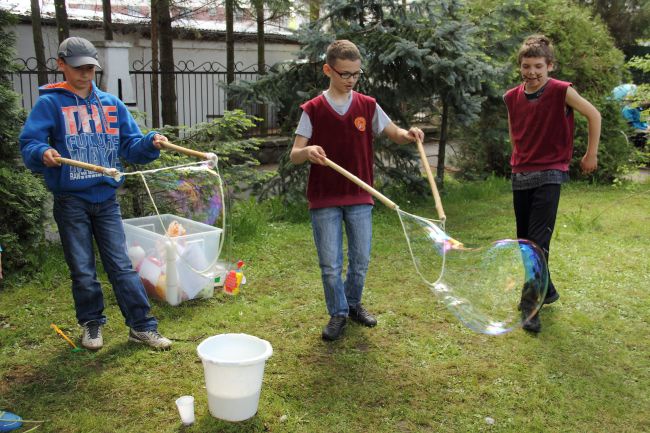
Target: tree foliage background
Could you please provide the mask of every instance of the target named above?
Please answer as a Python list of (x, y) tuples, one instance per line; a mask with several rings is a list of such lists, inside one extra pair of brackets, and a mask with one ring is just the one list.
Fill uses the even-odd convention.
[[(481, 178), (491, 173), (506, 176), (509, 172), (509, 161), (511, 146), (508, 135), (507, 114), (502, 98), (503, 92), (521, 82), (516, 61), (516, 53), (525, 36), (536, 33), (544, 33), (554, 42), (557, 61), (552, 77), (572, 82), (576, 90), (598, 108), (603, 118), (601, 140), (599, 151), (599, 170), (591, 177), (596, 180), (610, 181), (620, 174), (628, 162), (631, 150), (622, 133), (627, 128), (620, 114), (620, 105), (609, 98), (611, 90), (627, 78), (623, 53), (617, 48), (604, 23), (587, 8), (564, 0), (532, 0), (525, 2), (514, 0), (472, 0), (467, 10), (473, 20), (479, 28), (484, 51), (499, 72), (496, 79), (492, 80), (487, 98), (483, 103), (480, 121), (462, 133), (460, 163), (463, 173), (469, 178)], [(587, 134), (585, 118), (576, 113), (575, 151), (570, 171), (572, 177), (579, 177), (579, 161), (586, 149)]]
[[(2, 263), (7, 275), (20, 268), (32, 271), (39, 263), (44, 237), (43, 228), (44, 214), (43, 203), (47, 194), (42, 182), (25, 169), (19, 167), (19, 155), (18, 136), (25, 117), (24, 112), (20, 109), (18, 96), (12, 89), (11, 83), (6, 76), (0, 76), (0, 195), (2, 204), (0, 208), (0, 244), (3, 250)], [(12, 62), (14, 55), (15, 35), (7, 30), (9, 26), (15, 24), (14, 19), (8, 12), (0, 9), (0, 71), (12, 71), (15, 67)]]
[[(524, 38), (532, 33), (544, 33), (554, 41), (558, 61), (553, 77), (573, 82), (575, 88), (601, 111), (603, 122), (600, 150), (600, 168), (591, 180), (610, 181), (618, 176), (629, 162), (631, 148), (622, 133), (627, 128), (619, 112), (621, 107), (609, 98), (611, 90), (629, 77), (623, 55), (594, 6), (565, 0), (467, 0), (402, 2), (389, 0), (365, 1), (331, 0), (324, 3), (320, 18), (300, 30), (297, 35), (302, 45), (299, 59), (275, 66), (266, 78), (255, 83), (242, 84), (232, 88), (241, 100), (270, 103), (279, 107), (281, 125), (285, 132), (292, 133), (301, 112), (299, 105), (328, 87), (328, 83), (321, 71), (326, 47), (334, 39), (349, 39), (359, 46), (362, 53), (364, 74), (357, 89), (376, 98), (392, 119), (401, 126), (408, 127), (415, 113), (424, 113), (438, 119), (442, 153), (447, 140), (446, 121), (451, 125), (450, 138), (461, 143), (456, 149), (461, 170), (467, 178), (484, 178), (492, 173), (508, 176), (511, 147), (508, 135), (506, 108), (502, 100), (503, 93), (520, 82), (516, 57), (517, 50)], [(423, 190), (418, 164), (411, 146), (393, 146), (381, 139), (376, 141), (377, 182), (379, 189), (388, 184), (417, 193)], [(288, 201), (298, 200), (303, 194), (306, 167), (293, 167), (285, 155), (274, 181), (266, 184), (267, 191), (284, 195)], [(570, 168), (572, 177), (579, 177), (579, 160), (587, 147), (586, 121), (578, 114), (574, 159)]]
[(650, 0), (577, 0), (577, 3), (589, 7), (599, 17), (604, 21), (613, 37), (617, 47), (621, 49), (627, 54), (634, 49), (639, 39), (646, 39), (650, 38)]
[[(271, 103), (279, 107), (281, 126), (287, 132), (291, 132), (297, 123), (301, 112), (299, 105), (328, 87), (328, 82), (322, 70), (326, 48), (334, 39), (349, 39), (358, 46), (362, 55), (362, 66), (364, 73), (357, 86), (358, 91), (373, 96), (395, 122), (405, 128), (409, 128), (415, 113), (436, 114), (466, 125), (478, 118), (485, 79), (493, 74), (493, 70), (479, 50), (475, 40), (476, 27), (465, 18), (462, 2), (455, 0), (444, 2), (427, 0), (406, 4), (393, 0), (365, 1), (331, 0), (325, 3), (321, 17), (297, 33), (302, 46), (298, 60), (276, 66), (266, 78), (254, 83), (246, 83), (231, 88), (242, 100)], [(386, 186), (405, 187), (409, 192), (417, 193), (425, 190), (414, 146), (397, 146), (380, 139), (376, 142), (376, 184), (380, 189)], [(265, 186), (293, 201), (299, 200), (304, 194), (305, 167), (296, 167), (289, 163), (286, 155), (281, 162), (277, 179)], [(445, 136), (441, 133), (442, 148)]]

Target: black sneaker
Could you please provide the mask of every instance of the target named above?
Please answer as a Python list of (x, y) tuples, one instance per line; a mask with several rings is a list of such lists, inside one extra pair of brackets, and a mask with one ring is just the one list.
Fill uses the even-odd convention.
[(347, 318), (344, 316), (332, 316), (326, 326), (322, 332), (322, 337), (324, 340), (333, 341), (338, 339), (341, 337), (346, 326)]
[(538, 312), (533, 315), (533, 316), (526, 320), (524, 322), (522, 326), (524, 330), (534, 333), (539, 333), (541, 330), (541, 322), (539, 318), (539, 312)]
[(356, 307), (350, 307), (348, 316), (354, 321), (364, 325), (368, 327), (372, 327), (376, 326), (377, 322), (376, 318), (371, 314), (359, 303)]
[(560, 296), (559, 292), (555, 291), (553, 294), (546, 296), (543, 302), (543, 304), (551, 304), (559, 300)]

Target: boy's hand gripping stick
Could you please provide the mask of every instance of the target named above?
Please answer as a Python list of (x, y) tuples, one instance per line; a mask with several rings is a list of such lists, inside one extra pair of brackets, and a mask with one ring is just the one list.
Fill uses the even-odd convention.
[(217, 160), (217, 155), (213, 153), (209, 152), (202, 152), (187, 148), (177, 145), (166, 140), (160, 142), (161, 146), (166, 149), (175, 151), (186, 155), (195, 157), (209, 161), (212, 168), (216, 166)]

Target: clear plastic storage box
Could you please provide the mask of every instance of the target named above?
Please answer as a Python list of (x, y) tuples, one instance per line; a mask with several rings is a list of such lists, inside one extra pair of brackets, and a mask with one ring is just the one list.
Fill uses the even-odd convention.
[(222, 229), (170, 214), (163, 214), (139, 218), (123, 219), (128, 253), (134, 268), (139, 275), (149, 296), (166, 302), (172, 305), (177, 305), (183, 301), (196, 298), (208, 298), (213, 296), (217, 257)]

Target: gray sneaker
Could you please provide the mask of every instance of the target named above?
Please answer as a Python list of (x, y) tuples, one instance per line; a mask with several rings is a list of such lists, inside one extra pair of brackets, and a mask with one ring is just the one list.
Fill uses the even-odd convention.
[(131, 328), (129, 332), (128, 340), (134, 342), (144, 344), (156, 349), (165, 350), (170, 348), (172, 344), (171, 340), (161, 335), (157, 330), (141, 331), (136, 331)]
[(95, 322), (90, 322), (82, 325), (83, 331), (81, 345), (85, 348), (89, 350), (98, 350), (103, 347), (102, 326), (104, 326), (100, 324)]

